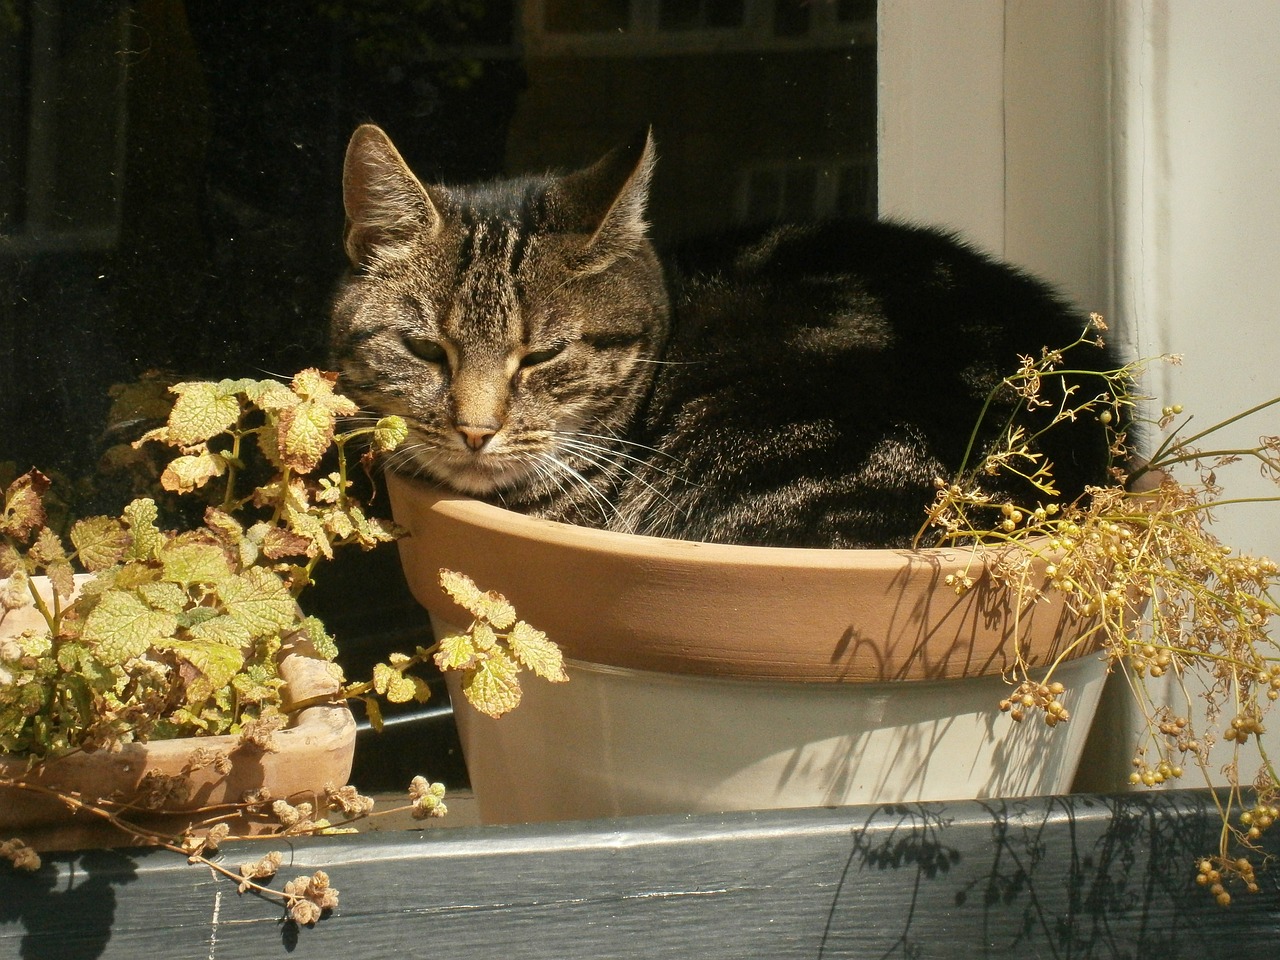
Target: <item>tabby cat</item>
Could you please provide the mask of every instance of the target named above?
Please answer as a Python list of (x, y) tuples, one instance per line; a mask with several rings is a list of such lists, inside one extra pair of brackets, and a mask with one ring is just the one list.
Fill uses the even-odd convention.
[[(990, 388), (1024, 356), (1074, 341), (1088, 321), (1041, 283), (932, 230), (886, 222), (839, 222), (761, 229), (692, 245), (663, 262), (648, 238), (645, 210), (656, 151), (647, 133), (581, 171), (459, 187), (421, 184), (380, 129), (362, 125), (350, 141), (345, 164), (346, 251), (354, 268), (335, 305), (331, 344), (348, 392), (372, 413), (404, 416), (411, 436), (389, 466), (528, 514), (609, 529), (713, 542), (830, 547), (905, 546), (920, 527), (939, 478), (955, 474)], [(1065, 496), (1106, 480), (1108, 444), (1096, 418), (1083, 417), (1050, 430), (1042, 444)], [(1089, 345), (1073, 353), (1072, 365), (1101, 371), (1116, 366), (1106, 349)], [(1034, 428), (1053, 410), (1016, 413)], [(1102, 382), (1082, 374), (1079, 389), (1098, 393)]]

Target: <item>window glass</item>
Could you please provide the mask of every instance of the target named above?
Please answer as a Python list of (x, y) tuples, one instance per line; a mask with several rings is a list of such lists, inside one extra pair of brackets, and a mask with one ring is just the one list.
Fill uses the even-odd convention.
[[(78, 478), (99, 475), (113, 391), (153, 369), (181, 377), (280, 375), (324, 362), (328, 305), (343, 269), (340, 171), (346, 140), (360, 122), (380, 123), (422, 178), (461, 181), (583, 164), (651, 124), (660, 154), (649, 214), (657, 241), (680, 241), (736, 224), (875, 212), (875, 0), (218, 0), (0, 0), (0, 441), (0, 479), (36, 466)], [(85, 508), (117, 510), (120, 503), (88, 503)]]
[(326, 305), (342, 268), (339, 172), (346, 137), (360, 121), (382, 124), (422, 176), (457, 181), (582, 163), (652, 123), (661, 155), (650, 214), (658, 240), (683, 239), (731, 223), (875, 212), (874, 2), (853, 0), (287, 0), (190, 4), (179, 0), (0, 0), (0, 124), (0, 265), (6, 290), (0, 348), (5, 460), (70, 468), (91, 460), (111, 387), (156, 366), (194, 375), (291, 370), (323, 360)]

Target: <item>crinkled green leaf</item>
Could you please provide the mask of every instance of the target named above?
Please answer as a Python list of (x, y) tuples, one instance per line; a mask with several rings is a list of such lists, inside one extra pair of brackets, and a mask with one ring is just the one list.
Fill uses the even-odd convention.
[(338, 540), (344, 540), (356, 533), (356, 526), (353, 515), (354, 510), (335, 507), (325, 511), (323, 516), (326, 529)]
[(522, 665), (537, 675), (552, 682), (563, 682), (568, 680), (563, 664), (563, 656), (558, 646), (549, 640), (545, 633), (522, 621), (517, 621), (507, 637), (507, 643), (513, 657)]
[(213, 606), (191, 606), (177, 613), (179, 626), (189, 630), (193, 630), (205, 622), (225, 615)]
[(156, 525), (158, 510), (154, 501), (149, 498), (141, 498), (133, 501), (124, 508), (122, 517), (129, 530), (130, 542), (125, 554), (126, 559), (147, 560), (154, 559), (165, 538)]
[(294, 377), (291, 385), (293, 392), (305, 401), (311, 401), (322, 405), (338, 416), (351, 416), (358, 412), (358, 406), (348, 398), (336, 392), (334, 388), (337, 381), (337, 374), (312, 368), (300, 372)]
[(369, 696), (360, 698), (364, 705), (367, 720), (374, 731), (380, 733), (384, 727), (384, 722), (380, 705), (375, 697)]
[(239, 647), (221, 644), (186, 640), (166, 639), (157, 642), (157, 648), (168, 651), (185, 660), (201, 673), (212, 688), (219, 688), (229, 684), (244, 664), (244, 657)]
[(257, 388), (259, 381), (248, 378), (241, 378), (237, 379), (224, 379), (218, 382), (217, 386), (220, 393), (224, 395), (249, 394)]
[(194, 454), (180, 456), (171, 461), (161, 475), (160, 482), (163, 489), (179, 493), (189, 493), (204, 486), (208, 481), (224, 474), (228, 463), (224, 457), (205, 448)]
[(275, 412), (297, 404), (299, 400), (298, 396), (286, 385), (274, 380), (251, 381), (244, 392), (254, 405), (267, 412)]
[(488, 623), (478, 622), (471, 628), (471, 637), (476, 650), (482, 653), (492, 650), (496, 647), (498, 640), (497, 632)]
[(224, 384), (204, 381), (178, 383), (169, 389), (178, 396), (169, 419), (169, 441), (177, 445), (191, 448), (229, 429), (240, 417), (241, 407), (236, 391), (228, 389)]
[(475, 646), (471, 638), (467, 633), (447, 635), (438, 641), (439, 648), (434, 657), (434, 661), (441, 670), (448, 670), (469, 667), (474, 661), (476, 654)]
[(327, 660), (333, 660), (337, 655), (338, 651), (337, 646), (333, 638), (325, 629), (322, 621), (315, 616), (308, 616), (301, 621), (299, 625), (319, 656)]
[(187, 586), (198, 584), (210, 585), (222, 583), (235, 573), (224, 549), (214, 544), (187, 541), (167, 544), (160, 552), (164, 580)]
[(262, 551), (269, 559), (276, 560), (286, 557), (299, 557), (312, 555), (314, 551), (314, 541), (291, 530), (271, 526), (264, 533), (260, 542)]
[(457, 603), (474, 616), (489, 623), (498, 630), (505, 630), (512, 626), (516, 619), (515, 611), (511, 604), (500, 594), (494, 591), (482, 592), (469, 576), (442, 568), (439, 573), (439, 581), (443, 589)]
[(331, 443), (334, 434), (335, 418), (333, 412), (322, 404), (310, 401), (305, 401), (282, 411), (277, 422), (277, 451), (281, 461), (296, 472), (306, 474), (315, 469)]
[(70, 532), (70, 538), (81, 564), (90, 572), (97, 572), (120, 562), (129, 546), (130, 537), (124, 526), (114, 517), (97, 516), (75, 522)]
[(402, 535), (401, 529), (393, 522), (374, 517), (367, 517), (357, 505), (351, 503), (347, 512), (352, 522), (357, 543), (365, 550), (371, 549), (381, 543), (393, 542)]
[(333, 546), (329, 535), (322, 520), (312, 514), (289, 511), (286, 517), (287, 526), (293, 533), (309, 542), (310, 546), (307, 552), (308, 557), (322, 554), (330, 560), (333, 556)]
[(250, 663), (232, 679), (232, 685), (236, 692), (238, 699), (243, 702), (261, 703), (273, 700), (283, 681), (275, 671), (265, 664), (259, 663)]
[(32, 470), (15, 479), (5, 491), (4, 510), (0, 514), (0, 534), (6, 534), (23, 541), (33, 532), (44, 526), (46, 518), (42, 497), (52, 483), (49, 478), (38, 470)]
[(189, 631), (192, 637), (214, 644), (237, 648), (247, 648), (253, 641), (255, 635), (241, 622), (229, 615), (223, 614), (203, 620), (191, 627)]
[(173, 614), (152, 610), (134, 595), (113, 589), (103, 594), (83, 625), (82, 639), (91, 646), (99, 659), (108, 664), (118, 664), (143, 654), (158, 639), (171, 636), (176, 628), (177, 621)]
[(374, 689), (392, 703), (404, 703), (413, 699), (416, 692), (414, 682), (400, 671), (385, 663), (377, 663), (373, 669), (373, 677)]
[(28, 556), (42, 567), (61, 559), (66, 560), (66, 550), (61, 540), (49, 527), (42, 527), (28, 550)]
[(414, 684), (414, 690), (413, 699), (418, 703), (426, 703), (431, 699), (432, 693), (431, 688), (428, 682), (420, 677), (414, 675), (407, 678)]
[(377, 453), (384, 453), (394, 450), (408, 438), (408, 425), (401, 417), (392, 415), (380, 419), (375, 426), (372, 436), (372, 449)]
[(157, 581), (142, 584), (136, 589), (146, 603), (153, 609), (177, 615), (182, 614), (189, 601), (189, 597), (185, 590), (177, 583), (165, 581)]
[(471, 705), (484, 714), (496, 718), (515, 708), (521, 699), (521, 691), (518, 680), (518, 668), (515, 663), (500, 652), (496, 650), (464, 676), (462, 686), (464, 693)]
[(225, 612), (245, 626), (255, 638), (276, 632), (292, 625), (297, 620), (297, 606), (285, 583), (272, 571), (259, 567), (253, 567), (228, 581), (220, 590)]

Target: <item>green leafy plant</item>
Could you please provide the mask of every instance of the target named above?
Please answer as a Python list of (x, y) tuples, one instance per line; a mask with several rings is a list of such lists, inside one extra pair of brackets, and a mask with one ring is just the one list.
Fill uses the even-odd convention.
[[(163, 494), (202, 504), (198, 522), (173, 530), (162, 522), (156, 498), (137, 497), (117, 516), (93, 516), (68, 523), (64, 538), (49, 525), (50, 478), (33, 469), (7, 484), (0, 523), (0, 612), (34, 605), (42, 626), (0, 639), (0, 753), (26, 758), (28, 771), (73, 752), (109, 749), (131, 741), (228, 734), (270, 750), (272, 733), (289, 722), (281, 698), (280, 656), (299, 649), (331, 662), (338, 649), (320, 621), (302, 611), (297, 602), (319, 563), (345, 547), (371, 549), (398, 536), (392, 523), (371, 515), (354, 490), (352, 451), (360, 447), (364, 466), (405, 439), (406, 428), (397, 416), (339, 432), (339, 419), (356, 415), (357, 405), (334, 390), (337, 376), (310, 368), (286, 385), (273, 380), (187, 381), (168, 388), (175, 398), (163, 425), (142, 435), (133, 448), (159, 443), (178, 450), (157, 478)], [(442, 582), (476, 618), (468, 632), (376, 665), (370, 681), (346, 682), (336, 664), (330, 664), (338, 694), (289, 704), (292, 713), (316, 703), (360, 697), (376, 727), (380, 722), (378, 695), (392, 702), (427, 699), (428, 684), (409, 670), (429, 660), (463, 672), (463, 687), (477, 708), (496, 717), (517, 704), (521, 668), (556, 681), (565, 679), (558, 650), (538, 631), (517, 620), (503, 597), (481, 591), (462, 575), (442, 571)], [(372, 803), (349, 786), (331, 787), (325, 803), (346, 818), (335, 825), (309, 805), (293, 807), (280, 798), (253, 797), (213, 812), (208, 828), (169, 838), (139, 825), (133, 815), (183, 788), (149, 777), (146, 798), (73, 797), (42, 785), (37, 776), (0, 776), (0, 786), (52, 793), (62, 802), (111, 823), (135, 839), (173, 849), (228, 873), (204, 856), (232, 837), (229, 814), (283, 835), (331, 831), (370, 814)], [(320, 876), (300, 879), (279, 895), (295, 920), (312, 923), (336, 902), (337, 892)], [(443, 786), (415, 781), (409, 793), (415, 816), (443, 815)], [(38, 855), (17, 839), (0, 844), (0, 857), (25, 870), (39, 866)], [(264, 860), (236, 877), (242, 889), (267, 890), (257, 881), (275, 873)], [(228, 763), (195, 749), (190, 768)], [(37, 577), (47, 578), (50, 590), (38, 590)]]
[[(978, 543), (994, 558), (994, 576), (1011, 589), (1061, 592), (1087, 626), (1045, 670), (1033, 671), (1020, 656), (1009, 680), (1013, 690), (998, 706), (1016, 722), (1038, 714), (1050, 727), (1070, 720), (1062, 702), (1063, 684), (1053, 678), (1058, 663), (1081, 649), (1097, 648), (1127, 680), (1147, 724), (1134, 750), (1131, 784), (1153, 786), (1181, 778), (1189, 767), (1198, 769), (1209, 785), (1214, 781), (1210, 749), (1215, 742), (1231, 744), (1224, 770), (1229, 786), (1218, 798), (1224, 822), (1220, 847), (1197, 864), (1196, 879), (1224, 906), (1231, 902), (1230, 883), (1255, 891), (1256, 840), (1280, 817), (1280, 778), (1260, 739), (1267, 711), (1280, 695), (1280, 649), (1268, 633), (1280, 586), (1277, 564), (1267, 557), (1243, 555), (1221, 543), (1211, 530), (1212, 513), (1237, 501), (1225, 496), (1217, 474), (1237, 461), (1252, 461), (1268, 479), (1280, 484), (1280, 438), (1263, 435), (1255, 446), (1224, 448), (1205, 447), (1222, 428), (1280, 405), (1278, 396), (1209, 427), (1191, 433), (1180, 406), (1165, 406), (1158, 417), (1144, 419), (1136, 384), (1152, 360), (1134, 362), (1105, 374), (1106, 390), (1083, 397), (1073, 385), (1072, 351), (1106, 329), (1095, 315), (1092, 326), (1072, 345), (1023, 359), (1022, 368), (998, 385), (988, 409), (1001, 409), (997, 394), (1031, 406), (1054, 407), (1054, 422), (1092, 417), (1108, 432), (1114, 459), (1113, 484), (1091, 489), (1080, 502), (1063, 502), (1053, 484), (1053, 467), (1009, 418), (1000, 441), (951, 479), (942, 479), (927, 522), (944, 543)], [(1029, 480), (1039, 497), (1033, 502), (1017, 502), (992, 493), (987, 479), (1010, 471)], [(1148, 460), (1131, 467), (1127, 424), (1148, 425), (1160, 438)], [(1170, 707), (1158, 684), (1172, 683), (1189, 709)], [(949, 583), (959, 593), (972, 587), (974, 579), (961, 575)], [(1032, 582), (1032, 569), (1043, 569), (1047, 583)]]

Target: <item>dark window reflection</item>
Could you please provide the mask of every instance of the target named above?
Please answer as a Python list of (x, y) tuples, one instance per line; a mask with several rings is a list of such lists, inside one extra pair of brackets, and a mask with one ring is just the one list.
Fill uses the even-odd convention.
[(651, 214), (659, 240), (686, 237), (735, 221), (755, 222), (874, 211), (874, 1), (847, 0), (299, 0), (203, 3), (163, 0), (0, 0), (0, 275), (7, 294), (0, 303), (0, 410), (5, 428), (0, 460), (82, 468), (92, 460), (109, 386), (157, 366), (197, 375), (262, 371), (283, 374), (323, 360), (326, 302), (342, 268), (339, 172), (346, 137), (362, 120), (380, 122), (423, 176), (463, 180), (583, 162), (651, 122), (661, 155)]
[(102, 451), (109, 388), (158, 367), (186, 376), (289, 375), (307, 365), (324, 363), (327, 302), (342, 271), (340, 169), (347, 137), (361, 121), (381, 124), (422, 177), (458, 181), (584, 163), (651, 123), (660, 157), (650, 215), (658, 241), (684, 239), (728, 225), (875, 211), (874, 0), (222, 0), (0, 0), (0, 477), (36, 466), (89, 475)]

